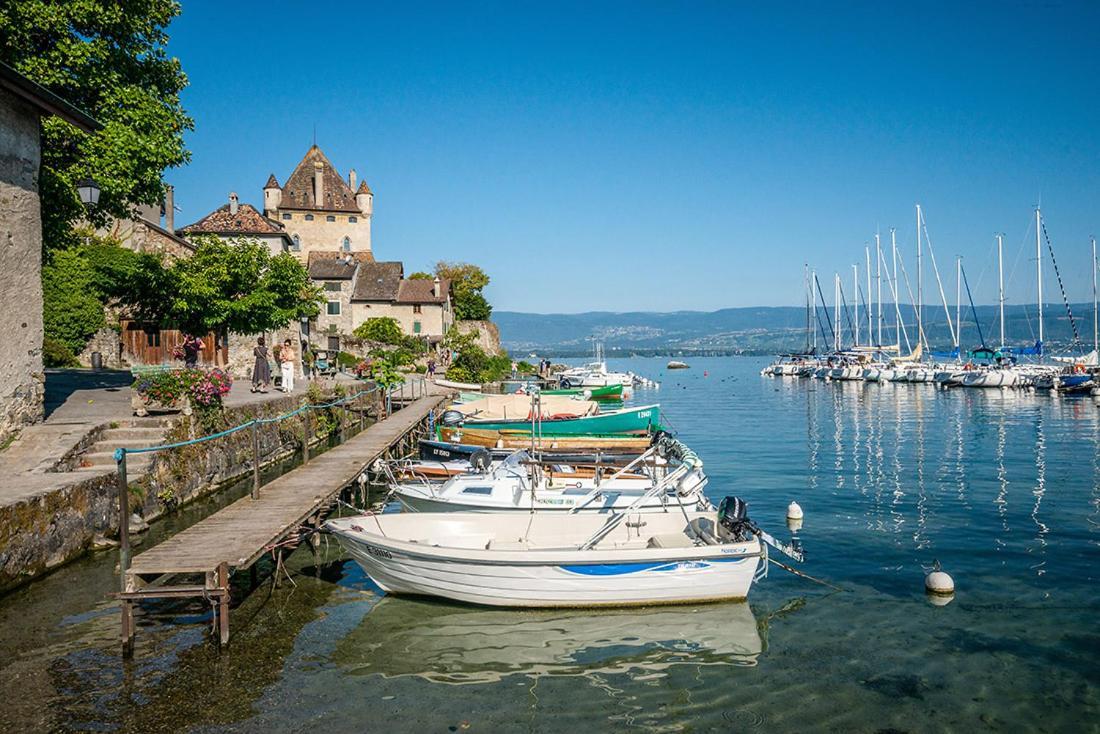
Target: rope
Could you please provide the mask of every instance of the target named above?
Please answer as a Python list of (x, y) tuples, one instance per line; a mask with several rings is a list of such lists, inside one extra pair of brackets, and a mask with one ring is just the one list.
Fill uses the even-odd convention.
[(779, 561), (775, 560), (769, 555), (767, 561), (793, 574), (837, 591), (845, 591), (844, 589), (822, 580), (809, 575)]
[(226, 436), (256, 425), (276, 423), (298, 415), (309, 409), (321, 409), (333, 407), (372, 393), (380, 389), (376, 386), (368, 390), (362, 390), (353, 395), (341, 398), (330, 403), (320, 404), (305, 404), (290, 412), (271, 418), (258, 418), (214, 434), (180, 442), (149, 447), (131, 448), (117, 448), (113, 455), (116, 462), (120, 462), (125, 454), (150, 453), (189, 446), (202, 443)]
[(1080, 347), (1082, 346), (1076, 322), (1069, 303), (1054, 253), (1053, 247), (1045, 226), (1045, 222), (1041, 222), (1042, 231), (1048, 247), (1064, 303), (1071, 325), (1074, 336), (1074, 344)]

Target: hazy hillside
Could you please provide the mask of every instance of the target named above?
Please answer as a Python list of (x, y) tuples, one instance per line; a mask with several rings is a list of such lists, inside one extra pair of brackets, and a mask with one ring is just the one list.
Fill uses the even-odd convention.
[[(494, 310), (493, 319), (500, 327), (503, 346), (518, 354), (533, 351), (564, 355), (589, 353), (593, 337), (603, 340), (609, 350), (645, 352), (697, 352), (776, 351), (802, 349), (806, 342), (806, 310), (801, 307), (751, 307), (726, 309), (710, 312), (591, 312), (576, 314), (535, 314)], [(1033, 343), (1038, 336), (1035, 306), (1006, 306), (1006, 341), (1010, 344)], [(1044, 307), (1044, 328), (1047, 345), (1069, 346), (1073, 341), (1072, 329), (1063, 304), (1049, 304)], [(948, 349), (951, 342), (942, 308), (925, 307), (925, 329), (932, 344)], [(993, 344), (999, 340), (997, 306), (980, 306), (976, 309), (986, 343)], [(1092, 303), (1072, 305), (1080, 338), (1090, 349), (1092, 342)], [(981, 340), (969, 308), (963, 311), (962, 341), (965, 347), (977, 346)], [(818, 341), (823, 344), (831, 330), (823, 310), (819, 310)], [(912, 307), (902, 307), (910, 339), (916, 341)], [(886, 315), (883, 340), (893, 342), (893, 313)], [(851, 326), (842, 313), (844, 343), (851, 344)], [(866, 316), (861, 325), (861, 343), (866, 341)], [(830, 309), (828, 321), (835, 316)]]

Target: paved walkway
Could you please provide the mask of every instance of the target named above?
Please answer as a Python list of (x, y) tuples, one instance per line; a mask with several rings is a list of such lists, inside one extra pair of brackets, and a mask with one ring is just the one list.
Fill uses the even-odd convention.
[[(18, 438), (0, 453), (0, 506), (16, 502), (89, 478), (89, 472), (49, 472), (51, 468), (91, 430), (100, 424), (116, 421), (120, 424), (133, 419), (130, 387), (132, 376), (129, 371), (64, 369), (46, 369), (45, 394), (45, 421), (22, 429)], [(248, 380), (236, 380), (226, 400), (228, 406), (253, 404), (285, 397), (284, 393), (273, 390), (267, 394), (251, 393)], [(297, 380), (293, 395), (304, 395), (309, 383)], [(338, 380), (351, 380), (342, 376)], [(104, 473), (112, 471), (109, 466)]]

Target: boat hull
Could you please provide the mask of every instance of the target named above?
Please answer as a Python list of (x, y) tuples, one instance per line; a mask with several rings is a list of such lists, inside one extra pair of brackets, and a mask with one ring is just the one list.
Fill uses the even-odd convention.
[[(493, 550), (488, 547), (445, 547), (402, 539), (403, 533), (393, 531), (394, 519), (423, 520), (428, 516), (400, 514), (343, 518), (325, 524), (364, 571), (387, 593), (438, 597), (467, 603), (501, 607), (582, 607), (675, 604), (746, 599), (762, 556), (758, 541), (679, 548), (575, 549)], [(433, 516), (458, 519), (453, 528), (468, 546), (483, 539), (471, 534), (488, 527), (513, 528), (511, 537), (524, 534), (524, 527), (531, 522), (579, 525), (581, 541), (589, 529), (598, 529), (606, 518), (596, 515), (535, 515), (536, 521), (513, 515), (460, 513)], [(639, 524), (663, 516), (639, 515)], [(690, 516), (714, 518), (714, 513), (695, 513)], [(631, 533), (627, 522), (618, 527)], [(485, 546), (492, 546), (495, 537), (489, 537)], [(671, 521), (653, 524), (672, 527)]]
[[(583, 417), (554, 420), (544, 420), (537, 424), (537, 432), (544, 436), (568, 436), (646, 433), (659, 429), (660, 410), (658, 405), (650, 405)], [(464, 427), (484, 430), (507, 431), (514, 434), (530, 435), (532, 427), (530, 420), (481, 421), (474, 420), (466, 420)]]
[[(652, 439), (648, 436), (612, 435), (614, 436), (544, 436), (541, 440), (536, 436), (534, 441), (536, 449), (552, 451), (616, 451), (641, 452), (650, 446)], [(462, 428), (440, 427), (439, 434), (442, 441), (492, 448), (524, 449), (532, 446), (532, 438), (530, 433), (505, 432), (472, 428)]]

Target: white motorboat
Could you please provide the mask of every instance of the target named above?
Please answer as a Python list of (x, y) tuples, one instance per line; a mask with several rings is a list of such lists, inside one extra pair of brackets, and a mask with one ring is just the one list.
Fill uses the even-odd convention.
[(989, 368), (970, 370), (966, 372), (961, 383), (963, 387), (984, 388), (1021, 387), (1028, 385), (1028, 380), (1022, 372), (1010, 367), (995, 367)]
[(547, 465), (533, 460), (527, 451), (518, 451), (485, 472), (462, 473), (452, 477), (441, 485), (425, 477), (415, 481), (394, 481), (390, 488), (405, 510), (416, 512), (466, 512), (533, 511), (605, 513), (633, 508), (635, 512), (699, 511), (714, 510), (703, 492), (708, 481), (698, 456), (680, 442), (666, 438), (622, 468), (606, 467), (604, 476), (579, 476), (568, 466)]
[(560, 607), (674, 604), (745, 599), (767, 552), (755, 533), (734, 534), (715, 512), (622, 513), (610, 516), (590, 513), (386, 513), (331, 519), (325, 526), (381, 589), (391, 594), (433, 596), (469, 603), (505, 607)]

